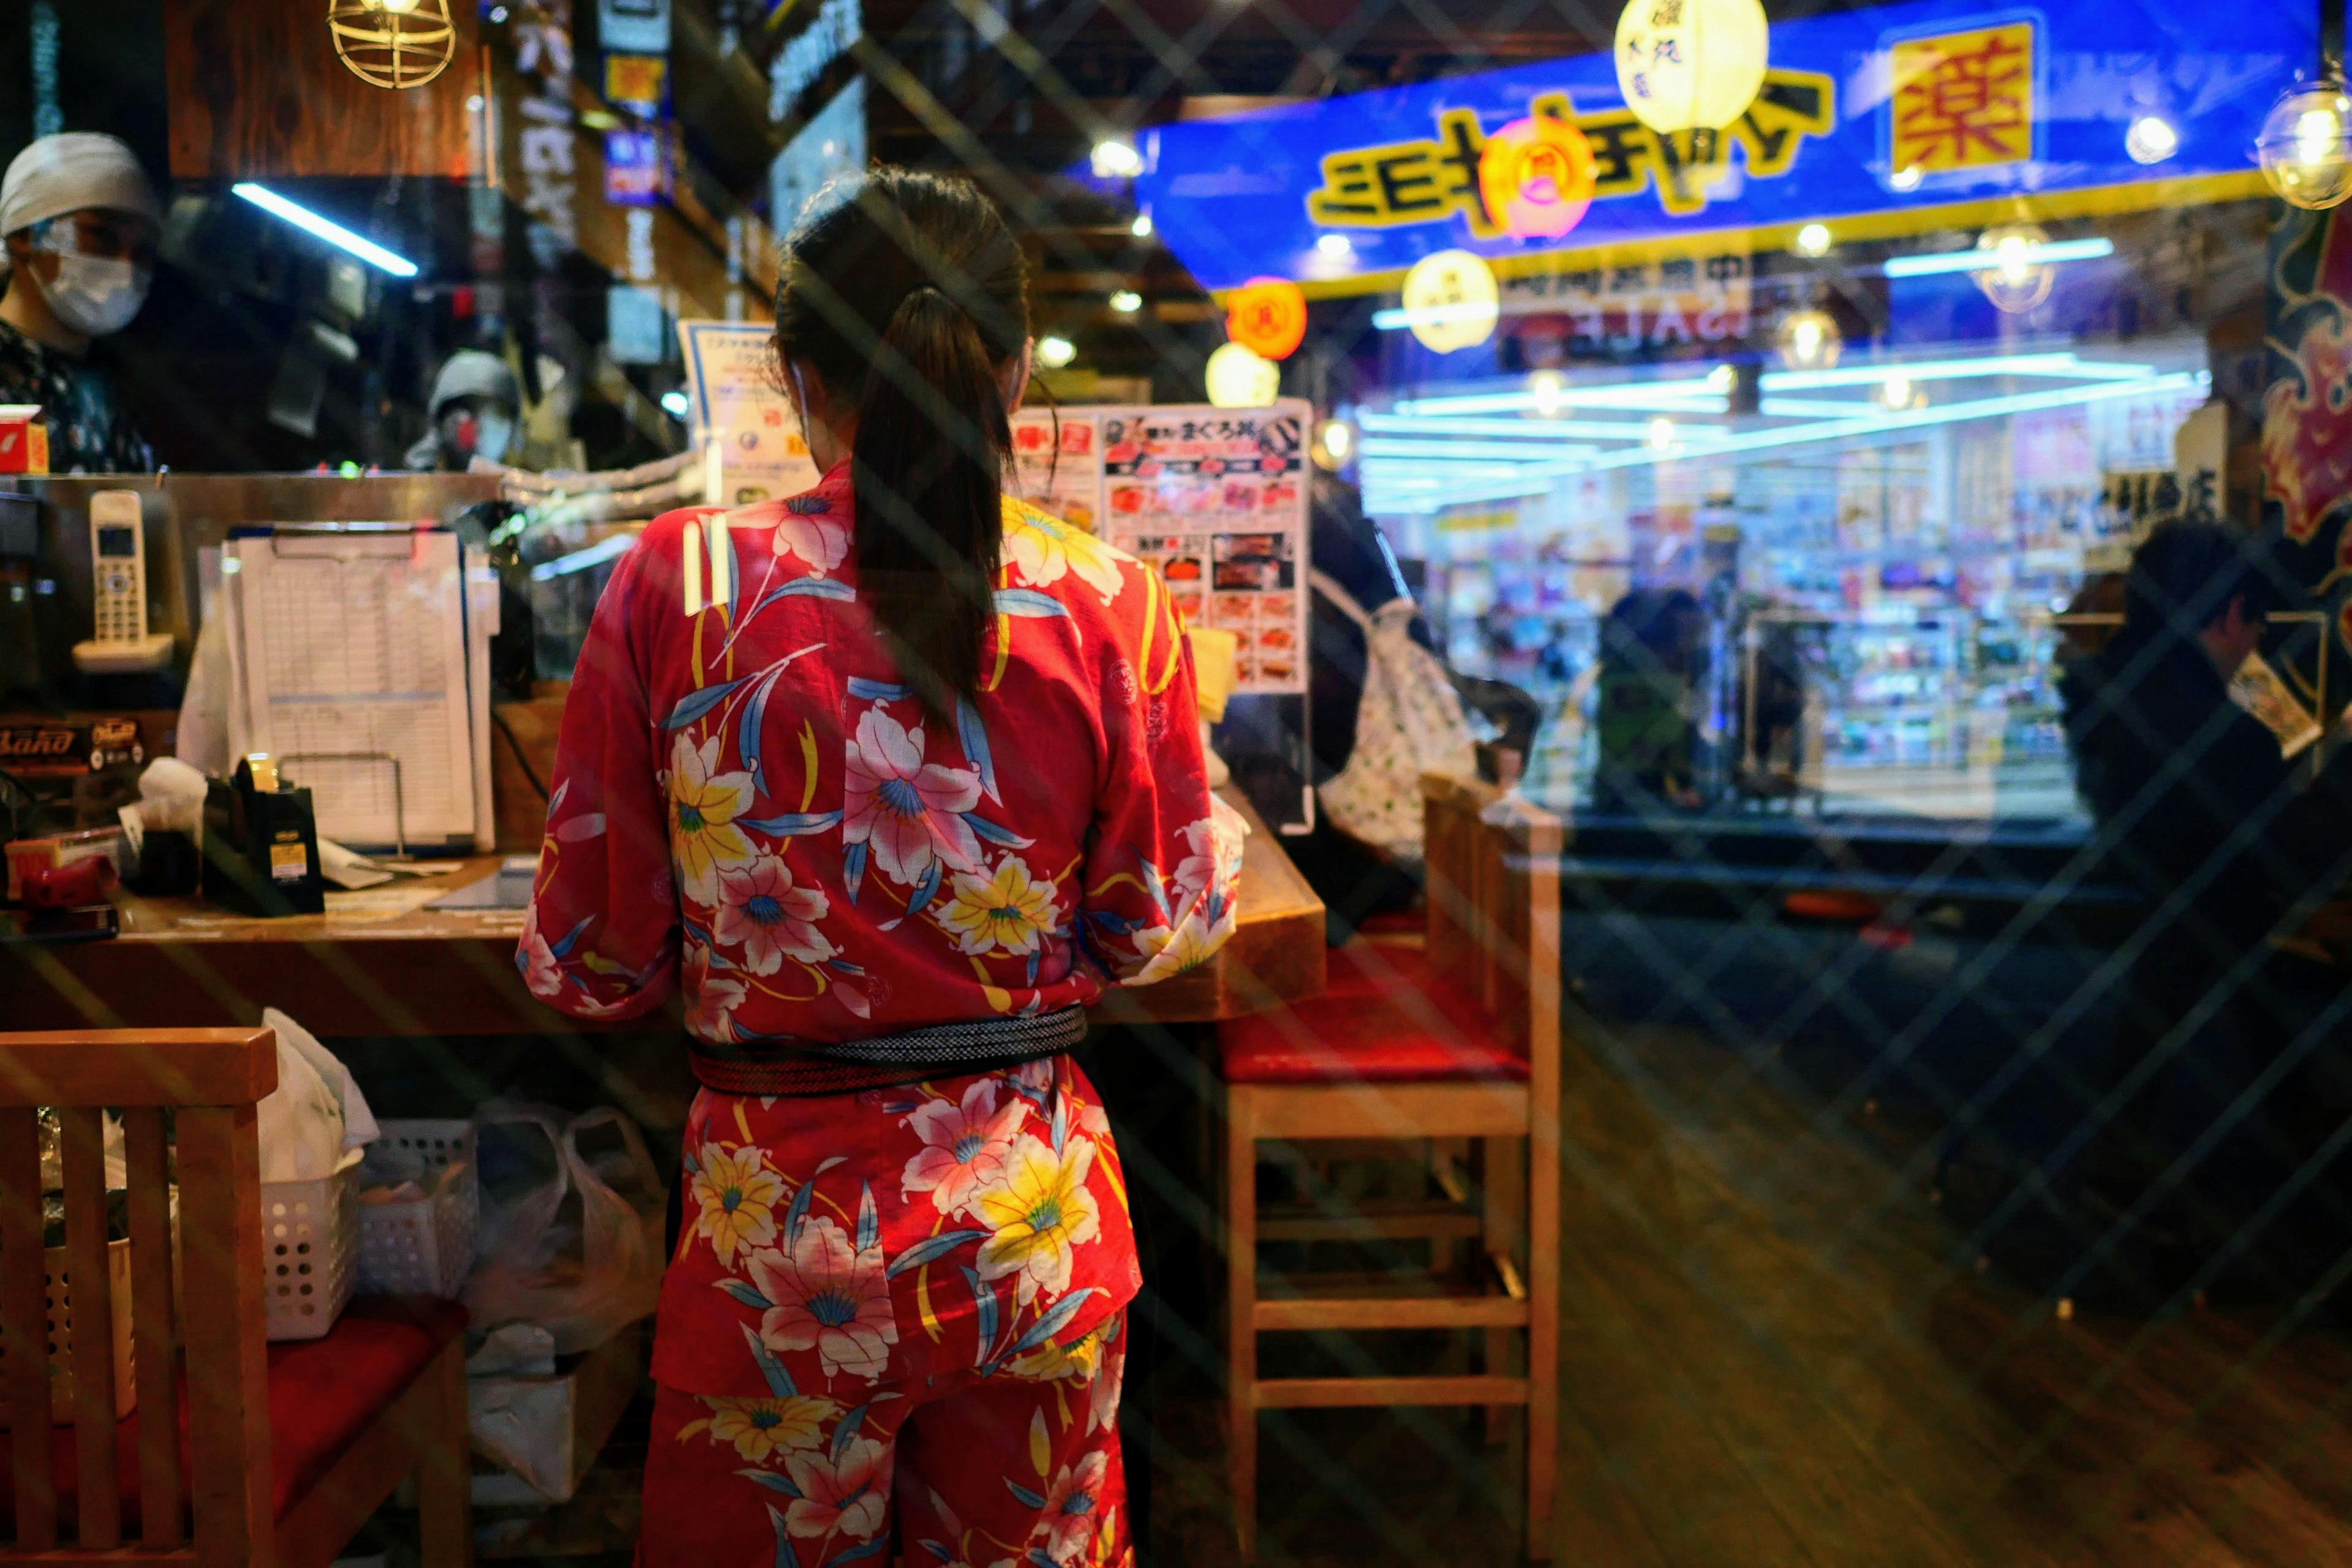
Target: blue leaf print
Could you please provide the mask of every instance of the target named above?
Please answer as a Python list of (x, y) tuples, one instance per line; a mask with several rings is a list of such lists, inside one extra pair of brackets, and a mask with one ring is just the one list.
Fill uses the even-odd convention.
[(567, 958), (594, 918), (593, 914), (584, 917), (560, 940), (551, 945), (551, 951), (554, 958), (561, 960)]
[(845, 894), (849, 902), (854, 906), (857, 903), (859, 889), (868, 854), (868, 845), (863, 841), (847, 847), (843, 856), (843, 873)]
[(850, 677), (846, 682), (847, 694), (854, 699), (879, 701), (902, 700), (911, 696), (911, 688), (901, 684), (889, 684), (857, 677)]
[(813, 1195), (814, 1178), (802, 1184), (788, 1208), (785, 1230), (787, 1247), (797, 1247)]
[(761, 679), (746, 705), (739, 728), (739, 744), (741, 762), (751, 774), (755, 795), (764, 795), (767, 792), (761, 751), (762, 727), (767, 702), (782, 671), (781, 665)]
[(1153, 863), (1139, 856), (1142, 880), (1164, 923), (1172, 921), (1172, 913), (1161, 875)]
[(785, 501), (786, 510), (797, 515), (806, 516), (824, 515), (833, 510), (830, 501), (822, 496), (812, 493), (791, 498)]
[(1045, 1498), (1025, 1488), (1007, 1478), (1004, 1482), (1012, 1494), (1025, 1507), (1041, 1510), (1045, 1505)]
[[(751, 1469), (743, 1469), (735, 1473), (767, 1489), (797, 1500), (803, 1496), (787, 1476), (778, 1472)], [(771, 1508), (770, 1512), (773, 1517), (776, 1510)]]
[(745, 676), (719, 685), (704, 688), (689, 694), (679, 701), (661, 725), (664, 730), (678, 729), (704, 715), (720, 703), (732, 691), (756, 677)]
[(928, 906), (939, 890), (942, 874), (941, 863), (935, 858), (927, 868), (912, 896), (902, 919), (912, 918)]
[(1031, 1546), (1025, 1553), (1024, 1561), (1032, 1568), (1064, 1568), (1059, 1564), (1041, 1548)]
[(855, 602), (856, 592), (853, 586), (837, 579), (819, 577), (806, 577), (793, 580), (767, 594), (754, 609), (754, 614), (781, 599), (791, 597), (814, 597), (838, 602)]
[(837, 1565), (872, 1557), (882, 1552), (890, 1542), (890, 1536), (884, 1534), (839, 1552), (825, 1562), (824, 1568), (837, 1568)]
[(1067, 1133), (1067, 1102), (1066, 1098), (1056, 1093), (1050, 1125), (1050, 1137), (1052, 1149), (1056, 1155), (1063, 1153)]
[(1047, 594), (1033, 589), (1000, 589), (993, 595), (996, 609), (1003, 614), (1028, 618), (1069, 618), (1070, 613), (1066, 606)]
[(978, 773), (983, 793), (990, 799), (1002, 804), (992, 753), (984, 725), (976, 710), (967, 702), (959, 700), (957, 707), (957, 721), (959, 736), (967, 758)]
[(984, 1368), (990, 1361), (990, 1352), (997, 1334), (999, 1312), (997, 1298), (992, 1289), (982, 1282), (974, 1269), (967, 1267), (961, 1270), (975, 1298), (978, 1348), (974, 1363), (975, 1368)]
[(772, 1308), (774, 1303), (768, 1300), (758, 1288), (745, 1280), (730, 1279), (718, 1281), (718, 1287), (740, 1303), (751, 1308), (763, 1310)]
[(901, 1253), (886, 1269), (886, 1279), (894, 1279), (907, 1271), (940, 1258), (968, 1244), (986, 1240), (992, 1233), (985, 1229), (964, 1229), (946, 1232), (917, 1242)]
[(819, 1163), (813, 1174), (820, 1176), (835, 1167), (845, 1163), (847, 1156), (837, 1155), (827, 1158)]
[(1025, 968), (1024, 984), (1033, 987), (1036, 984), (1042, 953), (1038, 952), (1032, 952), (1027, 957)]
[(837, 1464), (864, 1421), (870, 1407), (870, 1402), (852, 1410), (842, 1418), (830, 1447), (830, 1457)]
[[(774, 1532), (776, 1545), (773, 1568), (798, 1568), (798, 1552), (788, 1536), (785, 1516), (772, 1505), (767, 1509)], [(792, 1495), (797, 1496), (797, 1489), (793, 1489)]]
[(730, 615), (738, 604), (742, 581), (740, 556), (731, 529), (721, 529), (720, 532), (725, 541), (728, 553), (727, 568), (728, 579), (725, 604)]
[(922, 1540), (917, 1543), (942, 1562), (950, 1562), (954, 1558), (951, 1550), (942, 1543), (929, 1540)]
[(1032, 1349), (1049, 1339), (1075, 1317), (1098, 1288), (1088, 1287), (1071, 1293), (1041, 1316), (1005, 1353), (1008, 1357)]
[(764, 818), (738, 818), (735, 824), (738, 827), (775, 837), (799, 837), (823, 833), (838, 825), (842, 818), (842, 811), (826, 813), (788, 814)]
[(1034, 843), (1033, 839), (1020, 836), (1009, 829), (988, 821), (975, 813), (963, 813), (963, 820), (978, 837), (993, 844), (1011, 848), (1027, 848)]
[(838, 973), (853, 976), (863, 976), (866, 972), (864, 967), (845, 960), (835, 959), (826, 961), (825, 966)]
[(793, 1398), (797, 1392), (795, 1384), (779, 1360), (764, 1344), (749, 1324), (739, 1325), (773, 1396), (780, 1398)]
[(879, 1244), (878, 1213), (870, 1181), (861, 1182), (861, 1194), (856, 1225), (856, 1248), (861, 1253), (877, 1247)]

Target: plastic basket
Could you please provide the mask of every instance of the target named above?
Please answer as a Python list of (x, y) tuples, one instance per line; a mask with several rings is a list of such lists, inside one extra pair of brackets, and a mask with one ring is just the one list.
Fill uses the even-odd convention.
[(418, 1294), (455, 1298), (471, 1269), (479, 1219), (479, 1197), (474, 1123), (467, 1120), (398, 1120), (382, 1121), (377, 1147), (402, 1150), (421, 1157), (430, 1192), (424, 1200), (405, 1203), (363, 1203), (359, 1205), (359, 1289), (365, 1292)]
[(359, 1173), (356, 1163), (325, 1179), (260, 1185), (268, 1339), (274, 1342), (316, 1339), (327, 1334), (355, 1291), (358, 1255)]
[[(71, 1359), (74, 1328), (67, 1250), (62, 1247), (44, 1249), (51, 1421), (58, 1426), (73, 1422), (76, 1388)], [(111, 1331), (115, 1413), (119, 1419), (129, 1415), (135, 1405), (130, 1266), (131, 1244), (127, 1238), (109, 1242), (108, 1268), (111, 1296)], [(0, 1430), (8, 1429), (7, 1415), (0, 1411)]]

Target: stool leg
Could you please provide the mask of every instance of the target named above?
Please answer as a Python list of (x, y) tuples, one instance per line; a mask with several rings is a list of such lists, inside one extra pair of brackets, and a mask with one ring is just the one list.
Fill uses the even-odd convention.
[(1255, 1303), (1256, 1292), (1255, 1138), (1255, 1096), (1244, 1085), (1228, 1087), (1223, 1180), (1223, 1237), (1227, 1276), (1227, 1399), (1229, 1424), (1229, 1490), (1234, 1513), (1236, 1538), (1242, 1562), (1254, 1562), (1256, 1529), (1256, 1472), (1257, 1447)]
[(1559, 1389), (1559, 1359), (1560, 1276), (1559, 1128), (1556, 1121), (1534, 1127), (1528, 1148), (1528, 1287), (1529, 1291), (1527, 1521), (1527, 1555), (1531, 1561), (1549, 1562), (1553, 1556), (1552, 1527), (1556, 1504)]
[[(1520, 1140), (1514, 1138), (1487, 1138), (1484, 1141), (1481, 1189), (1482, 1242), (1488, 1259), (1500, 1256), (1517, 1262), (1524, 1254), (1522, 1244), (1527, 1190)], [(1487, 1375), (1508, 1375), (1517, 1371), (1515, 1351), (1516, 1330), (1492, 1329), (1486, 1331)], [(1488, 1443), (1500, 1445), (1508, 1440), (1514, 1410), (1505, 1405), (1486, 1408), (1486, 1435)]]
[(425, 1375), (439, 1388), (440, 1418), (436, 1442), (426, 1449), (417, 1467), (421, 1559), (424, 1568), (468, 1568), (473, 1561), (473, 1535), (470, 1510), (471, 1484), (467, 1405), (462, 1339), (445, 1346)]

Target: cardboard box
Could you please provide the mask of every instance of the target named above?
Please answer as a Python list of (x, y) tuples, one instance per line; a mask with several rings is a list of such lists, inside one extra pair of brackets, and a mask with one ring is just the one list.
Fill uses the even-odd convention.
[(0, 474), (47, 475), (48, 471), (48, 438), (39, 405), (0, 405)]

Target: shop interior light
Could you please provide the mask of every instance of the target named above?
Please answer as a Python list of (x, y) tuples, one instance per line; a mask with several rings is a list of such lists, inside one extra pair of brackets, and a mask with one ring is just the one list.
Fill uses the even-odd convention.
[(2256, 153), (2263, 173), (2274, 192), (2290, 205), (2315, 211), (2334, 207), (2352, 195), (2352, 97), (2347, 97), (2343, 82), (2332, 76), (2284, 94), (2267, 116), (2256, 141)]
[(2127, 154), (2137, 163), (2150, 165), (2168, 161), (2177, 153), (2179, 143), (2179, 132), (2170, 122), (2158, 115), (2148, 114), (2135, 118), (2126, 131), (2125, 144)]
[(1149, 238), (1154, 234), (1154, 221), (1149, 213), (1139, 213), (1132, 221), (1129, 226), (1129, 233), (1136, 238)]
[(1833, 365), (1843, 353), (1843, 338), (1833, 316), (1816, 307), (1795, 311), (1782, 321), (1775, 334), (1776, 346), (1783, 363), (1797, 371), (1812, 371)]
[(1923, 171), (1916, 165), (1910, 165), (1892, 172), (1887, 178), (1887, 184), (1897, 193), (1907, 193), (1916, 190), (1921, 184), (1923, 178)]
[(1049, 334), (1036, 341), (1035, 358), (1038, 363), (1049, 369), (1058, 369), (1068, 365), (1076, 357), (1076, 346), (1072, 341), (1058, 334)]
[(1354, 247), (1347, 236), (1335, 233), (1327, 233), (1318, 237), (1316, 242), (1316, 250), (1325, 258), (1334, 259), (1344, 259), (1353, 255)]
[(1112, 310), (1123, 314), (1133, 314), (1139, 310), (1143, 302), (1140, 294), (1131, 289), (1121, 289), (1112, 293), (1108, 300)]
[(1734, 389), (1737, 384), (1737, 371), (1729, 364), (1720, 364), (1711, 371), (1706, 378), (1706, 384), (1710, 392), (1727, 396)]
[(1798, 255), (1808, 258), (1821, 258), (1832, 247), (1832, 238), (1830, 229), (1823, 224), (1813, 222), (1803, 225), (1794, 237), (1791, 247)]
[(1360, 445), (1354, 428), (1345, 418), (1333, 417), (1323, 422), (1318, 428), (1311, 454), (1315, 461), (1328, 471), (1339, 471), (1357, 454)]
[(674, 389), (662, 395), (659, 401), (663, 409), (674, 417), (682, 420), (687, 417), (690, 405), (689, 398), (684, 391)]
[(1912, 382), (1906, 375), (1896, 373), (1886, 376), (1880, 388), (1879, 402), (1889, 410), (1897, 410), (1909, 406), (1913, 395)]
[(1142, 174), (1144, 167), (1142, 156), (1131, 142), (1113, 137), (1097, 142), (1090, 151), (1091, 172), (1098, 178), (1111, 179), (1132, 178)]
[(298, 228), (324, 240), (395, 277), (415, 278), (420, 270), (415, 263), (260, 184), (244, 181), (232, 185), (232, 193)]
[(1647, 445), (1654, 449), (1664, 449), (1673, 446), (1676, 440), (1676, 427), (1670, 418), (1661, 416), (1651, 420), (1648, 426), (1646, 438)]
[(637, 535), (621, 531), (581, 550), (536, 564), (530, 568), (530, 576), (533, 582), (543, 582), (567, 575), (614, 560), (625, 553), (635, 543)]
[(2114, 242), (2103, 237), (2075, 240), (2033, 243), (2021, 239), (2018, 243), (1947, 252), (1889, 258), (1884, 263), (1883, 271), (1888, 278), (1907, 278), (1959, 272), (2013, 271), (2063, 262), (2106, 258), (2114, 253)]
[(1562, 406), (1563, 379), (1556, 371), (1538, 371), (1530, 375), (1528, 383), (1535, 412), (1548, 418), (1559, 414)]

